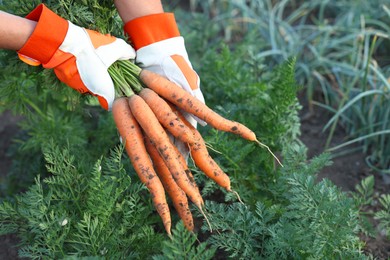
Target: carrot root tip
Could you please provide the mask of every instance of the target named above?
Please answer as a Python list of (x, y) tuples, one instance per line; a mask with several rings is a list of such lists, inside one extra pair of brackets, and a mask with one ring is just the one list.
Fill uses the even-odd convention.
[(199, 207), (199, 209), (201, 213), (204, 217), (209, 227), (211, 234), (213, 231), (211, 224), (208, 219), (205, 213), (202, 208), (203, 207)]
[(273, 153), (269, 147), (256, 139), (255, 142), (259, 145), (263, 147), (268, 150), (268, 151), (275, 159), (281, 167), (285, 167), (284, 166), (280, 161), (277, 156)]
[(207, 143), (206, 142), (206, 147), (211, 150), (218, 154), (222, 154), (223, 153), (219, 151), (212, 147), (212, 145), (211, 145)]
[(167, 224), (165, 224), (165, 228), (168, 235), (171, 236), (172, 236), (171, 229), (171, 223)]
[(245, 205), (245, 204), (241, 199), (237, 191), (231, 190), (231, 192), (235, 194), (238, 200), (241, 204)]

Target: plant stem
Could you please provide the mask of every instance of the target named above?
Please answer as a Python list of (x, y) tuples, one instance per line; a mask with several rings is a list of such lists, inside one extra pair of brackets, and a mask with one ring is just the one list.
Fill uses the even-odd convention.
[[(363, 79), (363, 84), (362, 88), (364, 93), (367, 89), (367, 79), (369, 71), (370, 64), (374, 50), (375, 46), (378, 36), (376, 35), (375, 34), (368, 54), (368, 57), (366, 66)], [(362, 109), (363, 113), (365, 111), (365, 107), (366, 103), (364, 99), (362, 99)]]
[(124, 96), (129, 97), (133, 95), (134, 95), (134, 93), (131, 87), (126, 80), (122, 72), (117, 63), (113, 63), (108, 69), (108, 71), (114, 83), (115, 88), (117, 97), (118, 96)]
[(128, 60), (120, 60), (117, 61), (109, 67), (108, 71), (114, 83), (117, 95), (118, 96), (124, 96), (128, 97), (135, 94), (134, 92), (138, 93), (143, 89), (143, 85), (139, 77), (140, 72), (141, 73), (142, 69), (132, 62)]
[(137, 65), (129, 61), (118, 61), (118, 64), (121, 69), (122, 73), (123, 73), (128, 84), (130, 84), (135, 92), (140, 92), (144, 87), (143, 83), (142, 82), (139, 77), (141, 70)]
[(39, 110), (39, 107), (29, 99), (23, 96), (23, 101), (29, 105), (30, 105), (30, 107), (34, 109), (42, 118), (46, 118), (46, 116), (40, 108)]

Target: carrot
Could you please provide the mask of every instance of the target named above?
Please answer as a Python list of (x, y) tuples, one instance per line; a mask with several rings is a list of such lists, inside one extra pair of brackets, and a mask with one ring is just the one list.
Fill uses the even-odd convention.
[(128, 102), (128, 98), (122, 97), (115, 100), (112, 107), (112, 112), (114, 120), (120, 135), (125, 143), (125, 148), (135, 170), (140, 179), (150, 191), (154, 205), (162, 220), (167, 233), (171, 236), (171, 220), (169, 208), (167, 203), (163, 186), (160, 180), (154, 170), (150, 158), (149, 158), (144, 144), (142, 132), (136, 120), (132, 114)]
[(149, 70), (142, 69), (129, 61), (120, 61), (118, 64), (122, 67), (124, 72), (132, 79), (131, 75), (135, 75), (137, 77), (149, 88), (155, 91), (159, 95), (174, 104), (178, 107), (187, 112), (194, 115), (200, 119), (206, 122), (213, 127), (218, 130), (234, 133), (241, 136), (246, 139), (252, 141), (258, 141), (254, 132), (252, 131), (244, 125), (234, 121), (229, 120), (221, 116), (188, 92), (173, 82), (162, 76)]
[(180, 119), (190, 128), (193, 133), (197, 138), (198, 142), (197, 143), (189, 144), (191, 156), (196, 166), (207, 176), (211, 179), (215, 181), (218, 185), (224, 188), (229, 192), (233, 192), (237, 197), (240, 202), (243, 203), (238, 193), (231, 189), (231, 184), (229, 176), (225, 173), (209, 154), (205, 143), (201, 135), (196, 128), (189, 123), (186, 119), (182, 113), (181, 113), (171, 105), (172, 110), (177, 114)]
[(254, 132), (244, 125), (238, 122), (227, 119), (223, 117), (214, 111), (195, 97), (173, 82), (160, 75), (148, 70), (142, 69), (129, 61), (121, 61), (118, 63), (128, 75), (133, 75), (137, 77), (149, 88), (155, 91), (159, 95), (183, 110), (195, 116), (204, 121), (216, 129), (219, 130), (236, 134), (247, 140), (256, 142), (259, 145), (267, 149), (270, 154), (274, 157), (279, 164), (283, 167), (281, 162), (268, 146), (258, 140)]
[(269, 147), (259, 141), (258, 140), (254, 132), (244, 125), (238, 122), (227, 119), (223, 117), (214, 111), (195, 97), (173, 82), (151, 71), (145, 70), (141, 70), (139, 76), (142, 82), (148, 87), (154, 90), (158, 94), (174, 104), (178, 107), (206, 122), (217, 130), (219, 130), (236, 134), (247, 140), (255, 142), (264, 147), (268, 150), (281, 166), (283, 166), (277, 157), (272, 152)]
[(230, 192), (231, 188), (230, 178), (228, 176), (219, 166), (209, 154), (206, 147), (204, 143), (199, 142), (195, 144), (190, 145), (190, 149), (191, 157), (194, 161), (195, 165), (211, 179), (215, 181), (218, 185), (224, 188)]
[[(197, 189), (199, 189), (198, 188), (192, 173), (190, 169), (188, 167), (186, 160), (182, 154), (176, 146), (174, 146), (174, 149), (180, 163), (183, 167), (185, 170), (186, 175), (189, 180), (191, 185)], [(212, 227), (204, 210), (203, 211), (203, 207), (198, 207), (198, 208), (200, 212), (204, 217), (206, 221), (209, 226), (211, 233), (212, 231)]]
[(140, 96), (136, 95), (132, 95), (128, 100), (131, 111), (145, 133), (156, 147), (180, 188), (185, 192), (190, 199), (198, 208), (202, 208), (204, 204), (203, 200), (197, 187), (192, 184), (188, 178), (182, 165), (179, 160), (180, 155), (175, 152), (175, 149), (167, 134), (150, 108)]
[(191, 125), (179, 111), (175, 110), (175, 111), (178, 116), (191, 130), (196, 137), (198, 141), (195, 143), (189, 144), (191, 156), (194, 161), (195, 165), (210, 178), (216, 182), (219, 185), (227, 190), (227, 191), (231, 191), (231, 186), (230, 179), (228, 176), (213, 159), (209, 154), (205, 143), (201, 135), (195, 127)]
[(183, 110), (196, 116), (218, 130), (229, 132), (239, 135), (244, 138), (251, 141), (256, 141), (257, 139), (253, 131), (241, 124), (237, 122), (229, 120), (221, 116), (207, 106), (189, 93), (174, 83), (163, 77), (153, 72), (146, 70), (142, 70), (140, 74), (140, 79), (144, 82), (146, 86), (154, 90), (158, 94), (171, 102)]
[(143, 88), (139, 93), (139, 96), (141, 96), (153, 111), (159, 121), (173, 136), (177, 138), (181, 141), (185, 143), (193, 143), (196, 141), (191, 131), (177, 116), (172, 110), (170, 106), (166, 102), (166, 101), (159, 96), (152, 90), (147, 88)]
[(155, 169), (166, 191), (170, 197), (175, 208), (179, 216), (188, 230), (193, 231), (194, 227), (193, 218), (191, 212), (189, 208), (187, 197), (183, 190), (177, 185), (164, 161), (151, 141), (146, 135), (145, 138), (145, 142), (146, 148), (152, 160)]

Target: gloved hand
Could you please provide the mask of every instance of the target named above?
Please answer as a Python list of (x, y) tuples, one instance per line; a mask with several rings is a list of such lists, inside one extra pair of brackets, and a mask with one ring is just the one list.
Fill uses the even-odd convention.
[(31, 65), (38, 65), (42, 64), (44, 68), (53, 68), (56, 75), (61, 81), (81, 93), (88, 93), (97, 97), (101, 106), (106, 110), (110, 110), (115, 97), (115, 91), (113, 82), (107, 70), (110, 65), (118, 60), (134, 59), (135, 55), (135, 50), (123, 40), (109, 35), (104, 35), (97, 32), (79, 27), (60, 17), (46, 7), (45, 5), (41, 4), (29, 14), (26, 18), (37, 22), (36, 28), (26, 43), (18, 52), (20, 59)]
[[(177, 84), (204, 103), (204, 98), (200, 88), (200, 82), (198, 74), (194, 71), (190, 62), (188, 56), (185, 46), (184, 38), (180, 34), (173, 13), (159, 13), (140, 17), (130, 21), (125, 24), (124, 29), (133, 45), (136, 51), (136, 61), (142, 68), (147, 69), (164, 76)], [(202, 125), (206, 124), (204, 121), (185, 113), (186, 118), (195, 128), (198, 122)], [(172, 140), (184, 156), (188, 156), (188, 149), (186, 145), (176, 140)]]

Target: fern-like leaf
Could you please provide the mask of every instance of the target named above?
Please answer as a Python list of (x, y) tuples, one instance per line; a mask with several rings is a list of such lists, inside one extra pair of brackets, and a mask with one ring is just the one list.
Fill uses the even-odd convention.
[(172, 231), (172, 235), (171, 239), (164, 242), (162, 249), (163, 254), (154, 256), (153, 259), (155, 260), (172, 259), (170, 260), (180, 259), (203, 260), (212, 259), (216, 250), (208, 247), (207, 243), (198, 243), (196, 235), (192, 233), (187, 230), (182, 222), (178, 222), (175, 227)]

